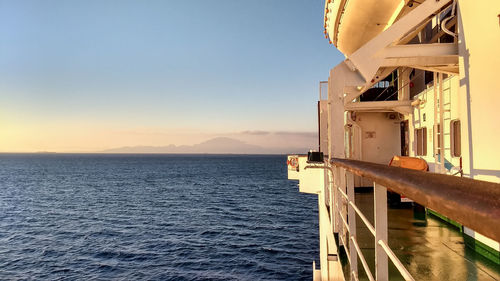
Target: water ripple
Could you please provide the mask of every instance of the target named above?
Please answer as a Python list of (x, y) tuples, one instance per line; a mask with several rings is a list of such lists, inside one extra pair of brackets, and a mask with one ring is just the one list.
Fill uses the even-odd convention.
[(17, 280), (213, 280), (310, 280), (312, 259), (317, 259), (317, 220), (315, 196), (299, 194), (295, 183), (286, 180), (285, 157), (277, 156), (83, 155), (0, 154), (0, 260), (0, 279)]

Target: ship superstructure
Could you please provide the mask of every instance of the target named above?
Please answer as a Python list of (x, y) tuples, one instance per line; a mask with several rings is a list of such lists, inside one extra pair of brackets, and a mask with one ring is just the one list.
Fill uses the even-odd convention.
[[(346, 59), (331, 70), (328, 80), (320, 83), (320, 99), (318, 105), (319, 127), (319, 149), (325, 156), (318, 162), (318, 152), (307, 156), (289, 156), (288, 163), (289, 178), (299, 180), (300, 192), (318, 194), (320, 229), (320, 269), (315, 269), (315, 280), (341, 280), (345, 278), (358, 279), (358, 270), (364, 270), (368, 279), (389, 280), (387, 265), (389, 261), (395, 265), (404, 279), (411, 280), (411, 275), (390, 249), (387, 240), (387, 189), (402, 196), (402, 201), (417, 202), (436, 215), (459, 226), (464, 234), (465, 240), (492, 261), (500, 264), (500, 232), (496, 229), (500, 228), (500, 131), (500, 87), (498, 83), (500, 62), (500, 1), (402, 0), (325, 0), (324, 31), (326, 39), (345, 55)], [(370, 272), (356, 239), (356, 216), (365, 223), (375, 239), (375, 272)], [(366, 218), (355, 204), (355, 187), (374, 187), (374, 218)], [(403, 170), (388, 165), (422, 159), (428, 166), (428, 172)], [(343, 272), (338, 248), (345, 246), (350, 272)]]

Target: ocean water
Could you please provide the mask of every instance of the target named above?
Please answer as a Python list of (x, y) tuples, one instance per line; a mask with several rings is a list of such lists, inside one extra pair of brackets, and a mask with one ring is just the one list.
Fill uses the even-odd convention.
[(314, 195), (300, 194), (295, 183), (286, 179), (285, 156), (154, 155), (0, 154), (0, 280), (291, 280), (310, 280), (312, 276), (312, 261), (318, 257), (317, 201)]

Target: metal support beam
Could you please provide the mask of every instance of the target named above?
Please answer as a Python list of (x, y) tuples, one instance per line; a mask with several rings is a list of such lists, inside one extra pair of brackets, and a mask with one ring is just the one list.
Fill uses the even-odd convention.
[(400, 19), (386, 30), (365, 44), (349, 57), (350, 61), (352, 61), (365, 80), (366, 81), (370, 81), (380, 67), (384, 59), (378, 56), (381, 50), (392, 44), (393, 44), (403, 37), (411, 30), (426, 20), (431, 15), (451, 2), (451, 0), (444, 0), (438, 1), (430, 0), (426, 0), (412, 11)]
[(333, 218), (334, 222), (333, 221), (334, 227), (334, 233), (340, 233), (340, 230), (342, 226), (340, 220), (339, 213), (341, 201), (340, 201), (338, 189), (340, 185), (340, 168), (336, 167), (335, 167), (333, 171), (334, 171), (334, 192), (333, 190), (334, 196), (334, 214)]
[(413, 38), (419, 34), (421, 30), (423, 30), (430, 21), (432, 21), (432, 17), (429, 17), (427, 20), (421, 23), (411, 31), (405, 35), (402, 39), (400, 39), (398, 43), (401, 44), (406, 44), (412, 40)]
[(422, 56), (400, 57), (391, 57), (385, 58), (380, 64), (381, 67), (389, 67), (410, 66), (410, 65), (415, 66), (429, 67), (436, 66), (451, 66), (458, 65), (458, 55), (452, 55), (448, 56)]
[(421, 66), (412, 65), (408, 67), (419, 69), (433, 72), (444, 73), (450, 75), (458, 75), (459, 73), (459, 67), (458, 65), (444, 66), (435, 66), (431, 67)]
[[(439, 155), (443, 152), (441, 151), (440, 150), (440, 146), (438, 146), (438, 142), (437, 141), (439, 137), (438, 126), (439, 121), (438, 117), (440, 113), (438, 109), (439, 109), (438, 102), (439, 102), (438, 95), (438, 89), (437, 85), (438, 79), (437, 74), (435, 71), (433, 74), (433, 85), (434, 107), (434, 115), (433, 130), (434, 128), (433, 136), (434, 156), (435, 172), (440, 173), (441, 171), (440, 172), (441, 165), (439, 164), (442, 159)], [(423, 142), (426, 142), (425, 138)]]
[(345, 110), (358, 111), (398, 111), (406, 109), (409, 114), (412, 110), (411, 105), (411, 101), (407, 100), (398, 100), (396, 101), (379, 101), (363, 102), (359, 102), (351, 103), (345, 106)]
[(431, 44), (418, 44), (400, 45), (390, 46), (383, 49), (382, 57), (414, 57), (437, 56), (445, 56), (458, 55), (458, 44), (454, 43), (435, 43)]
[(442, 73), (438, 73), (438, 82), (439, 90), (438, 88), (439, 98), (439, 115), (440, 119), (439, 121), (440, 125), (440, 129), (439, 134), (441, 148), (440, 146), (441, 159), (440, 162), (441, 167), (440, 168), (441, 172), (445, 172), (446, 170), (444, 165), (445, 161), (445, 154), (444, 133), (444, 126), (445, 128), (444, 119), (444, 103), (445, 103), (443, 91), (443, 75)]

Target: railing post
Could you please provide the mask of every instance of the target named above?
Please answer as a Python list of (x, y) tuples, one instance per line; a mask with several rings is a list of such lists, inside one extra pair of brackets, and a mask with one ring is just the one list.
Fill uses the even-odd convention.
[(334, 233), (340, 233), (340, 227), (341, 227), (339, 215), (341, 201), (339, 199), (339, 195), (338, 188), (340, 185), (340, 168), (336, 166), (334, 166), (334, 188), (333, 192), (334, 200), (334, 213), (333, 217), (334, 221)]
[(374, 205), (375, 235), (375, 258), (376, 276), (376, 280), (381, 281), (388, 280), (388, 259), (387, 255), (382, 247), (378, 242), (379, 240), (388, 241), (388, 234), (387, 211), (387, 188), (381, 185), (374, 182)]
[(327, 214), (324, 213), (327, 211), (325, 200), (325, 188), (318, 193), (318, 215), (319, 219), (320, 253), (320, 262), (321, 280), (328, 280), (328, 262), (327, 257), (328, 259), (327, 236), (327, 231), (331, 231), (325, 227), (327, 225), (325, 221)]
[(322, 170), (323, 174), (323, 184), (324, 188), (323, 189), (325, 193), (324, 200), (325, 200), (325, 204), (327, 207), (331, 207), (332, 203), (330, 200), (330, 187), (329, 174), (327, 169), (323, 169), (325, 170)]
[(332, 169), (330, 169), (331, 173), (327, 172), (328, 178), (329, 197), (330, 207), (329, 211), (330, 223), (330, 229), (331, 233), (335, 233), (336, 228), (335, 225), (335, 213), (336, 199), (334, 194), (335, 188), (334, 180), (335, 178), (334, 174)]
[[(348, 203), (348, 217), (349, 233), (349, 237), (352, 236), (356, 240), (356, 213), (354, 208)], [(357, 280), (358, 272), (357, 261), (358, 259), (356, 250), (354, 246), (350, 241), (349, 243), (349, 252), (351, 264), (350, 265), (351, 273), (355, 275), (354, 280)], [(347, 188), (347, 192), (348, 200), (355, 203), (354, 179), (354, 175), (350, 172), (346, 172)]]

